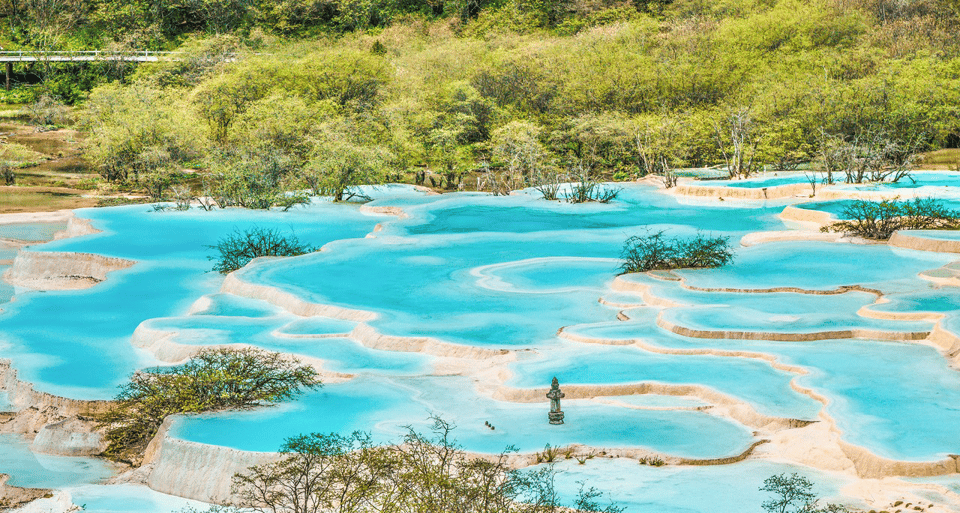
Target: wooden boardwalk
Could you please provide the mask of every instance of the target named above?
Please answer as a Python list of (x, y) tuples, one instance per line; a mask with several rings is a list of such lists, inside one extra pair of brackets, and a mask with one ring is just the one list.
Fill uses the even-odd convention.
[(142, 51), (118, 52), (114, 51), (32, 51), (26, 50), (16, 51), (0, 51), (0, 62), (8, 63), (23, 62), (83, 62), (102, 61), (155, 62), (163, 60), (177, 60), (182, 52)]
[(176, 60), (180, 58), (181, 52), (147, 51), (129, 51), (125, 52), (111, 51), (43, 51), (16, 50), (12, 51), (0, 51), (0, 63), (5, 63), (6, 73), (6, 89), (10, 91), (11, 83), (11, 77), (14, 63), (23, 62), (86, 62), (109, 61), (138, 62), (154, 62), (168, 60)]

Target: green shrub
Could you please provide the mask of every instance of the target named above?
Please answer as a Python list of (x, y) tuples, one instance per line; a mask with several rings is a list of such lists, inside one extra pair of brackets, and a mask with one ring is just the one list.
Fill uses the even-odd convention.
[(7, 186), (15, 185), (16, 181), (16, 176), (11, 166), (5, 163), (0, 163), (0, 179), (4, 180), (4, 185), (9, 185)]
[(258, 349), (206, 349), (183, 365), (137, 371), (128, 383), (123, 385), (116, 399), (116, 407), (98, 418), (101, 425), (108, 428), (106, 437), (109, 445), (103, 454), (112, 459), (136, 462), (167, 416), (182, 413), (197, 413), (230, 409), (242, 409), (277, 403), (297, 397), (305, 390), (321, 386), (315, 369), (287, 356)]
[(732, 261), (733, 257), (728, 237), (707, 237), (701, 234), (690, 240), (664, 237), (663, 231), (652, 234), (630, 237), (624, 244), (621, 257), (624, 261), (621, 267), (622, 273), (642, 272), (652, 270), (664, 270), (686, 268), (705, 268), (720, 267)]
[(616, 198), (622, 189), (619, 187), (612, 186), (596, 181), (590, 177), (588, 172), (584, 172), (579, 174), (577, 181), (572, 182), (568, 191), (561, 195), (567, 203), (582, 203), (591, 202), (608, 203)]
[(773, 494), (772, 498), (762, 503), (763, 510), (768, 513), (850, 513), (848, 509), (841, 504), (827, 503), (821, 507), (817, 494), (813, 492), (814, 484), (808, 479), (795, 473), (789, 475), (785, 474), (773, 475), (764, 480), (759, 490)]
[(436, 417), (432, 433), (419, 433), (408, 427), (405, 436), (392, 445), (373, 444), (369, 433), (355, 432), (349, 435), (312, 433), (288, 438), (280, 450), (283, 458), (276, 462), (253, 466), (233, 476), (234, 505), (239, 511), (442, 512), (554, 513), (579, 511), (599, 513), (620, 513), (625, 509), (613, 503), (601, 504), (602, 494), (593, 488), (582, 485), (572, 503), (563, 504), (556, 492), (554, 479), (557, 472), (551, 464), (532, 470), (512, 470), (506, 453), (494, 458), (469, 456), (453, 439), (452, 426)]
[(318, 249), (301, 242), (294, 234), (284, 236), (279, 230), (255, 227), (244, 231), (237, 230), (219, 240), (216, 245), (207, 246), (220, 252), (218, 256), (208, 256), (208, 259), (217, 261), (212, 270), (225, 274), (240, 269), (255, 258), (266, 256), (296, 256), (312, 252)]
[(820, 229), (825, 232), (839, 232), (871, 239), (884, 240), (889, 239), (895, 231), (905, 229), (960, 229), (960, 212), (947, 208), (941, 200), (930, 198), (915, 198), (907, 201), (893, 200), (872, 201), (857, 200), (843, 209), (842, 220)]

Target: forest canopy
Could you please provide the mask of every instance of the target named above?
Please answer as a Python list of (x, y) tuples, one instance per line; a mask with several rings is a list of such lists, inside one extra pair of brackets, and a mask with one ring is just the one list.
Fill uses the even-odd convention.
[(0, 14), (7, 22), (1, 36), (12, 46), (57, 49), (101, 47), (177, 49), (180, 60), (97, 71), (95, 64), (33, 71), (43, 79), (43, 92), (79, 105), (81, 123), (89, 133), (87, 156), (107, 180), (136, 180), (189, 168), (206, 172), (200, 193), (237, 205), (285, 204), (281, 190), (306, 190), (350, 200), (360, 184), (405, 180), (450, 189), (487, 184), (531, 184), (586, 172), (607, 178), (628, 179), (681, 167), (724, 165), (739, 177), (761, 169), (794, 169), (801, 161), (822, 165), (837, 144), (876, 140), (889, 154), (905, 154), (960, 145), (960, 3), (956, 0), (727, 0), (623, 1), (601, 0), (282, 0), (167, 0), (158, 2), (102, 0), (0, 0)]

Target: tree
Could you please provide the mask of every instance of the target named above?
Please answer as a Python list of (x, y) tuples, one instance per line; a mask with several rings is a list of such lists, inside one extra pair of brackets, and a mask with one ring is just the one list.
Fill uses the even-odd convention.
[[(258, 512), (318, 513), (323, 512), (350, 513), (543, 513), (565, 511), (554, 488), (555, 471), (550, 465), (533, 471), (511, 470), (507, 465), (507, 452), (492, 458), (469, 457), (452, 437), (453, 425), (434, 417), (431, 432), (425, 435), (410, 428), (396, 445), (373, 445), (369, 434), (357, 433), (346, 435), (313, 433), (289, 438), (281, 449), (284, 458), (275, 463), (255, 466), (233, 476), (233, 489), (237, 500), (234, 506)], [(612, 504), (602, 508), (596, 500), (600, 495), (594, 488), (582, 489), (574, 504), (585, 511), (620, 513), (623, 509)]]
[(239, 116), (246, 111), (250, 104), (264, 97), (271, 85), (250, 74), (239, 74), (234, 73), (219, 75), (203, 82), (194, 93), (193, 101), (201, 117), (209, 124), (213, 139), (217, 142), (222, 144), (227, 142), (230, 127)]
[(539, 139), (542, 130), (537, 124), (521, 121), (514, 121), (492, 132), (492, 139), (494, 153), (503, 163), (508, 173), (513, 176), (521, 177), (525, 182), (543, 168), (548, 154)]
[(101, 426), (107, 428), (106, 440), (110, 443), (103, 454), (112, 459), (136, 463), (166, 417), (181, 413), (198, 413), (228, 409), (244, 409), (286, 401), (299, 396), (306, 389), (321, 387), (317, 372), (312, 366), (300, 365), (299, 360), (277, 353), (250, 348), (246, 349), (204, 349), (184, 364), (171, 367), (150, 369), (136, 372), (126, 384), (122, 385), (114, 408), (98, 417)]
[(805, 477), (794, 473), (788, 476), (784, 474), (775, 475), (765, 479), (760, 491), (771, 492), (775, 496), (762, 504), (763, 509), (769, 513), (846, 513), (847, 509), (841, 505), (829, 504), (823, 507), (818, 507), (817, 495), (812, 491), (814, 484)]
[(677, 177), (673, 169), (682, 159), (682, 148), (680, 142), (680, 133), (684, 128), (680, 121), (672, 117), (664, 116), (651, 119), (650, 118), (637, 120), (633, 136), (634, 147), (639, 158), (642, 175), (651, 174), (660, 174), (667, 189), (676, 185)]
[(89, 134), (85, 155), (99, 169), (101, 176), (108, 180), (119, 181), (128, 179), (132, 173), (135, 180), (142, 173), (148, 173), (169, 165), (183, 163), (200, 155), (203, 150), (202, 128), (189, 116), (183, 114), (186, 107), (177, 94), (146, 83), (136, 83), (126, 87), (115, 84), (103, 87), (94, 92), (84, 107), (81, 118), (81, 125)]
[(281, 447), (282, 459), (277, 462), (254, 466), (234, 475), (232, 488), (239, 506), (260, 513), (272, 513), (278, 511), (293, 513), (347, 512), (356, 511), (364, 504), (375, 500), (379, 496), (394, 496), (396, 491), (387, 489), (385, 473), (394, 462), (389, 451), (373, 445), (369, 434), (355, 432), (349, 435), (311, 433), (288, 438)]
[(748, 107), (743, 107), (730, 111), (722, 122), (715, 122), (715, 136), (717, 145), (723, 156), (731, 179), (746, 178), (756, 171), (759, 165), (755, 160), (757, 155), (758, 137), (756, 124), (752, 115), (752, 110)]
[(394, 156), (389, 150), (379, 145), (366, 145), (351, 136), (356, 127), (334, 124), (327, 126), (314, 147), (312, 157), (304, 169), (303, 178), (316, 195), (329, 195), (337, 202), (351, 199), (355, 197), (366, 198), (357, 187), (364, 185), (376, 185), (384, 182)]
[(223, 274), (227, 274), (243, 267), (255, 258), (266, 256), (297, 256), (315, 251), (318, 249), (301, 242), (294, 234), (284, 236), (279, 230), (256, 227), (242, 231), (237, 230), (219, 240), (216, 245), (207, 247), (218, 250), (219, 254), (215, 256), (209, 256), (208, 259), (216, 261), (213, 270)]

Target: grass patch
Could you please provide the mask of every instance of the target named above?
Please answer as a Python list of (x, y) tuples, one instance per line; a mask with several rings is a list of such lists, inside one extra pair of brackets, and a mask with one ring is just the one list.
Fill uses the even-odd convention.
[(951, 165), (960, 164), (960, 149), (952, 148), (948, 149), (943, 149), (923, 154), (922, 164), (927, 165)]
[(29, 148), (22, 144), (11, 142), (0, 145), (0, 162), (3, 162), (12, 167), (21, 168), (36, 166), (42, 161), (47, 160), (46, 156)]

